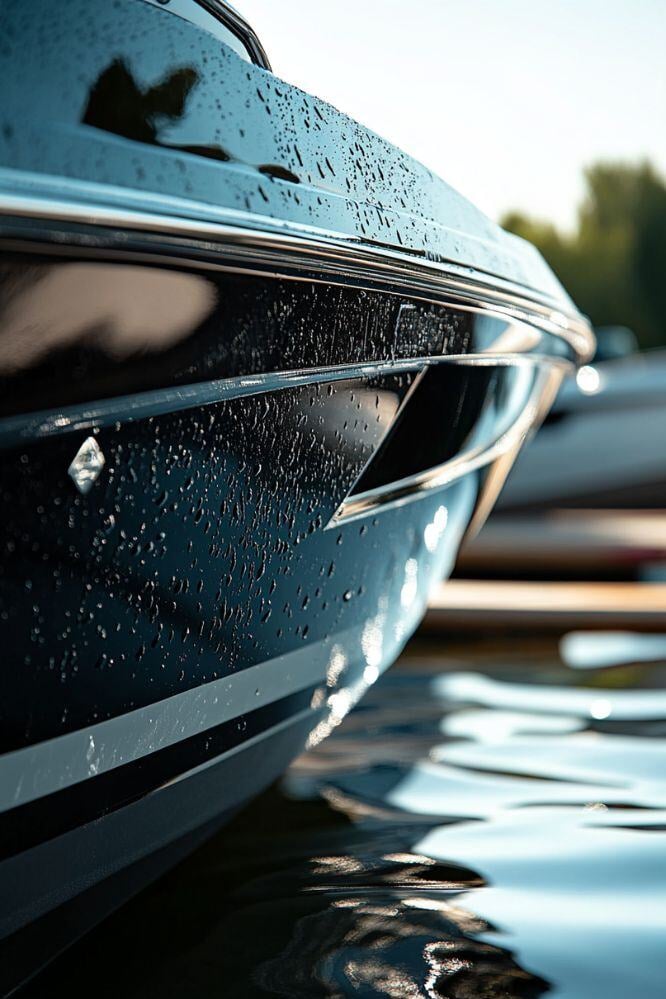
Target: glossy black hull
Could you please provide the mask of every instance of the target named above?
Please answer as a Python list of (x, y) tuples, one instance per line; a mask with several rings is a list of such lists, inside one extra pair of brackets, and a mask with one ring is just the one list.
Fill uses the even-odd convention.
[(524, 440), (545, 414), (562, 376), (592, 349), (588, 327), (538, 256), (492, 224), (427, 170), (357, 124), (245, 60), (207, 25), (145, 0), (119, 0), (111, 6), (32, 0), (5, 12), (0, 68), (8, 83), (0, 137), (0, 630), (4, 659), (0, 680), (0, 932), (9, 952), (20, 954), (17, 936), (69, 909), (80, 932), (85, 898), (105, 898), (107, 909), (163, 863), (270, 782), (303, 747), (325, 737), (401, 649), (422, 617), (429, 589), (450, 572), (462, 536), (484, 520)]
[[(0, 888), (4, 899), (0, 935), (9, 938), (92, 887), (214, 824), (276, 777), (308, 740), (323, 738), (396, 655), (422, 615), (429, 588), (448, 573), (469, 521), (488, 507), (536, 411), (548, 402), (566, 364), (559, 341), (546, 332), (538, 334), (541, 351), (497, 358), (492, 348), (507, 330), (507, 320), (467, 308), (301, 277), (287, 285), (274, 276), (248, 278), (242, 267), (214, 272), (214, 258), (174, 269), (170, 254), (157, 263), (107, 255), (103, 262), (71, 247), (64, 256), (45, 240), (27, 246), (10, 223), (5, 228), (4, 308), (0, 328), (7, 344), (24, 309), (44, 340), (62, 328), (70, 337), (36, 358), (34, 351), (5, 374), (0, 438), (3, 493), (0, 629), (8, 660), (22, 667), (4, 674)], [(132, 333), (125, 313), (94, 312), (77, 325), (58, 284), (85, 266), (94, 305), (116, 299), (105, 292), (131, 277), (150, 304), (152, 280), (184, 276), (212, 288), (210, 311), (156, 353), (156, 365), (113, 347)], [(344, 320), (373, 332), (362, 339), (339, 336)], [(98, 462), (77, 471), (76, 461), (91, 442)]]

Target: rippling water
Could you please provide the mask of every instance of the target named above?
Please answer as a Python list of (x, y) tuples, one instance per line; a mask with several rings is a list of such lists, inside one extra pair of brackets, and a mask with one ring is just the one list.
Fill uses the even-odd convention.
[(418, 645), (375, 686), (330, 738), (294, 764), (280, 788), (265, 795), (199, 853), (104, 924), (33, 983), (29, 994), (145, 997), (274, 996), (505, 997), (567, 996), (588, 999), (666, 996), (666, 663), (594, 668), (594, 642), (581, 641), (566, 664), (544, 644), (461, 649), (455, 659)]

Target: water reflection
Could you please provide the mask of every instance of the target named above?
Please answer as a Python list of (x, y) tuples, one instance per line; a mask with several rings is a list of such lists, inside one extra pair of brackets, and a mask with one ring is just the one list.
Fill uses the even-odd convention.
[(640, 662), (658, 662), (666, 659), (666, 635), (658, 634), (640, 634), (622, 631), (588, 632), (580, 631), (566, 634), (560, 644), (560, 653), (566, 665), (573, 668), (584, 669), (618, 666)]
[(267, 996), (513, 997), (564, 996), (573, 999), (656, 997), (664, 994), (663, 945), (666, 928), (666, 708), (663, 663), (606, 669), (571, 669), (558, 659), (554, 646), (534, 656), (472, 649), (449, 661), (418, 651), (382, 678), (330, 737), (293, 764), (280, 790), (265, 796), (181, 869), (125, 909), (39, 979), (30, 995), (43, 995), (51, 982), (75, 996), (94, 985), (97, 995), (162, 996)]

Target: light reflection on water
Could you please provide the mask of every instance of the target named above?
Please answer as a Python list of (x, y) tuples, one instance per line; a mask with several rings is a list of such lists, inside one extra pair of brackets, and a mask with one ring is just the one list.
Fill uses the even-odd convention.
[[(566, 667), (551, 650), (520, 654), (519, 649), (489, 655), (472, 648), (451, 662), (429, 652), (384, 676), (332, 736), (293, 765), (279, 792), (270, 792), (177, 872), (124, 910), (59, 963), (55, 978), (73, 996), (94, 984), (96, 995), (161, 996), (428, 996), (487, 999), (552, 995), (590, 999), (656, 998), (666, 994), (666, 664), (655, 663), (604, 669)], [(117, 965), (107, 960), (110, 952), (124, 957)]]

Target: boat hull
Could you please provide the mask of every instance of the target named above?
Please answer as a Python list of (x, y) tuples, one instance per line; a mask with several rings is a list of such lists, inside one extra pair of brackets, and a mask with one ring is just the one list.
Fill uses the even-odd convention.
[(4, 10), (0, 69), (5, 87), (0, 135), (0, 593), (0, 934), (18, 980), (30, 938), (51, 951), (206, 835), (282, 771), (294, 754), (325, 737), (398, 654), (422, 617), (430, 589), (450, 573), (462, 536), (482, 524), (521, 446), (546, 412), (562, 377), (593, 348), (588, 327), (535, 250), (503, 232), (429, 171), (363, 127), (253, 64), (220, 37), (199, 6), (120, 0), (110, 6), (30, 0)]
[[(6, 220), (0, 344), (5, 344), (0, 450), (2, 480), (0, 630), (8, 668), (3, 671), (0, 807), (2, 916), (0, 934), (8, 939), (90, 887), (214, 825), (274, 779), (303, 747), (325, 736), (399, 652), (423, 613), (429, 590), (449, 573), (468, 524), (486, 509), (528, 431), (550, 399), (571, 360), (551, 333), (461, 301), (423, 300), (405, 292), (293, 274), (288, 285), (275, 273), (254, 276), (238, 263), (220, 267), (216, 253), (174, 267), (173, 252), (139, 262), (136, 254), (86, 253), (70, 232), (67, 252), (44, 239), (16, 240), (17, 223)], [(189, 306), (188, 322), (164, 344), (164, 316), (154, 323), (156, 276), (163, 295), (183, 275), (205, 290), (206, 314)], [(131, 279), (135, 294), (129, 314), (118, 290)], [(507, 355), (496, 350), (509, 329), (515, 351)]]

